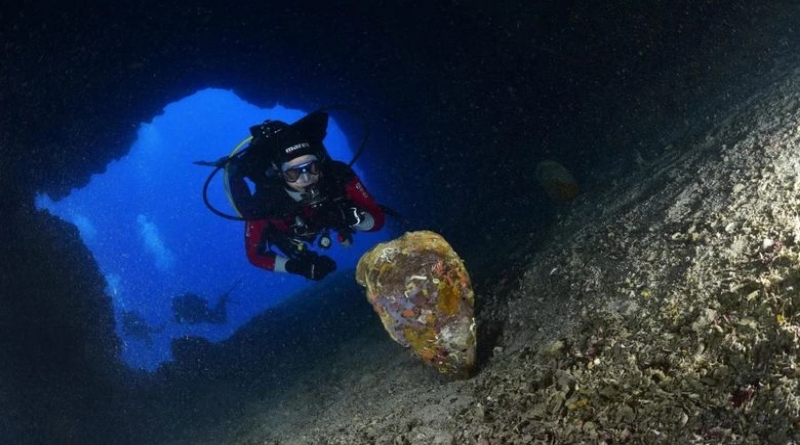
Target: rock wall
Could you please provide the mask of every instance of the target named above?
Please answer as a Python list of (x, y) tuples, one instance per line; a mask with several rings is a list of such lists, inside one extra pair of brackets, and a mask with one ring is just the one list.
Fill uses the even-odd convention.
[(90, 252), (81, 242), (75, 227), (52, 216), (35, 211), (30, 205), (3, 211), (4, 222), (0, 235), (3, 248), (3, 265), (0, 277), (0, 383), (0, 396), (2, 403), (0, 410), (0, 436), (4, 443), (52, 443), (53, 438), (61, 438), (72, 443), (94, 443), (102, 432), (94, 429), (101, 427), (114, 398), (119, 342), (113, 331), (114, 323), (110, 300), (103, 292), (105, 283)]

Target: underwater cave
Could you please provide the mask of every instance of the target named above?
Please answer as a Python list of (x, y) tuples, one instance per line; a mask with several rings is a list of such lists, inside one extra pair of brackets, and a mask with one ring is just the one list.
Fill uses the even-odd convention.
[[(265, 273), (249, 264), (242, 250), (243, 224), (213, 216), (201, 197), (203, 186), (212, 169), (194, 164), (196, 160), (217, 159), (232, 152), (249, 126), (270, 118), (292, 123), (308, 113), (277, 106), (271, 109), (260, 109), (244, 102), (229, 91), (206, 89), (165, 107), (163, 114), (140, 126), (136, 141), (125, 156), (109, 165), (102, 174), (94, 175), (86, 186), (57, 201), (41, 194), (37, 199), (37, 207), (76, 225), (83, 241), (92, 253), (107, 283), (106, 294), (112, 298), (118, 335), (122, 342), (122, 358), (131, 368), (152, 371), (171, 359), (171, 341), (183, 337), (201, 337), (216, 343), (227, 338), (249, 320), (309, 285), (309, 281), (294, 275)], [(190, 323), (178, 323), (175, 300), (186, 293), (196, 295), (214, 308), (223, 294), (231, 298), (220, 307), (223, 317), (220, 321), (201, 320), (200, 305), (185, 308), (187, 318), (196, 312), (198, 319)], [(335, 242), (329, 251), (342, 269), (351, 269), (371, 244), (388, 239), (385, 233), (371, 236), (347, 249)], [(350, 161), (356, 154), (334, 120), (329, 126), (325, 144), (332, 158)], [(209, 205), (234, 214), (219, 174), (208, 190)], [(354, 165), (356, 173), (369, 184), (369, 177), (359, 165)], [(387, 196), (382, 190), (373, 190), (377, 196)]]
[[(649, 4), (600, 4), (591, 1), (487, 4), (479, 2), (304, 2), (182, 5), (146, 1), (120, 7), (102, 1), (52, 7), (32, 2), (2, 7), (0, 33), (5, 44), (0, 71), (0, 143), (6, 164), (0, 173), (3, 260), (0, 272), (0, 442), (26, 444), (65, 443), (345, 443), (324, 426), (344, 408), (319, 394), (351, 395), (369, 390), (382, 391), (357, 409), (384, 409), (396, 402), (398, 415), (380, 432), (358, 429), (362, 443), (391, 443), (406, 428), (450, 428), (447, 404), (459, 411), (473, 405), (482, 378), (452, 383), (432, 374), (390, 340), (351, 274), (360, 255), (372, 245), (408, 230), (427, 229), (443, 234), (465, 261), (475, 286), (481, 367), (503, 352), (510, 288), (525, 275), (525, 262), (544, 240), (567, 236), (552, 229), (569, 204), (554, 203), (536, 181), (536, 165), (543, 160), (559, 161), (576, 177), (583, 194), (602, 193), (664, 147), (736, 108), (795, 41), (784, 10), (766, 4), (656, 1)], [(249, 265), (243, 252), (241, 224), (216, 217), (203, 206), (201, 189), (210, 169), (190, 163), (223, 157), (247, 135), (248, 127), (276, 115), (291, 120), (333, 104), (357, 110), (364, 119), (335, 112), (326, 144), (344, 159), (352, 156), (368, 126), (367, 146), (355, 167), (371, 191), (409, 221), (361, 238), (353, 249), (332, 252), (344, 267), (327, 281), (312, 283), (296, 277), (272, 276)], [(170, 303), (177, 294), (195, 293), (213, 303), (230, 292), (226, 323), (189, 326), (173, 322)], [(140, 314), (143, 331), (123, 330), (126, 314)], [(420, 426), (408, 407), (424, 407), (430, 422)], [(359, 376), (355, 387), (338, 386), (335, 376)], [(213, 203), (226, 204), (219, 185), (211, 187)], [(492, 422), (492, 413), (484, 410), (481, 422)], [(424, 394), (446, 394), (445, 403)]]

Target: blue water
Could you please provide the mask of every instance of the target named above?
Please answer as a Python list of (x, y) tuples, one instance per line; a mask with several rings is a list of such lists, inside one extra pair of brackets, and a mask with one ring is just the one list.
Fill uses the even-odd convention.
[[(151, 371), (170, 358), (170, 339), (188, 335), (201, 336), (215, 342), (225, 339), (250, 319), (310, 283), (302, 277), (268, 272), (253, 266), (246, 259), (243, 240), (243, 223), (224, 219), (212, 214), (203, 203), (201, 193), (203, 184), (212, 169), (191, 164), (196, 160), (214, 160), (230, 153), (237, 144), (249, 135), (248, 128), (268, 118), (294, 122), (312, 110), (293, 110), (279, 106), (263, 109), (244, 102), (229, 90), (207, 89), (165, 107), (164, 112), (138, 128), (138, 138), (126, 156), (109, 164), (105, 172), (92, 177), (88, 185), (55, 202), (45, 195), (38, 196), (37, 205), (76, 225), (84, 242), (94, 255), (105, 278), (117, 318), (117, 332), (123, 343), (122, 358), (132, 367)], [(223, 325), (180, 325), (172, 321), (171, 298), (191, 291), (207, 299), (212, 307), (218, 297), (241, 278), (241, 284), (233, 291), (228, 309), (228, 322)], [(337, 261), (340, 270), (354, 267), (360, 255), (375, 244), (388, 238), (385, 231), (377, 234), (359, 234), (355, 244), (349, 250), (336, 245), (327, 253)], [(152, 347), (140, 339), (127, 337), (120, 328), (119, 315), (124, 310), (139, 312), (151, 326), (166, 326), (162, 333), (152, 335)], [(325, 143), (332, 157), (347, 162), (353, 157), (343, 133), (331, 118)], [(209, 191), (210, 201), (220, 210), (233, 215), (218, 174)], [(369, 177), (355, 165), (355, 169), (369, 189)]]

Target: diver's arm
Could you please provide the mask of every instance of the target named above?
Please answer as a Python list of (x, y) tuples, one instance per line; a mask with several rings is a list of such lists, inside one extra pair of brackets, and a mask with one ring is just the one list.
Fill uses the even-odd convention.
[(286, 272), (285, 265), (288, 259), (278, 255), (268, 248), (268, 241), (264, 235), (265, 231), (270, 225), (269, 220), (254, 220), (252, 221), (247, 221), (245, 227), (245, 246), (248, 259), (255, 266), (274, 272)]
[(352, 176), (345, 185), (345, 193), (348, 199), (360, 209), (365, 212), (360, 222), (351, 228), (361, 231), (371, 232), (380, 230), (384, 226), (385, 217), (384, 212), (355, 173)]
[[(336, 270), (336, 263), (327, 256), (321, 256), (306, 249), (304, 244), (300, 241), (296, 244), (292, 244), (292, 240), (280, 228), (285, 227), (285, 223), (279, 220), (257, 220), (247, 222), (245, 236), (247, 255), (251, 263), (259, 267), (275, 272), (295, 274), (313, 280), (319, 280)], [(269, 247), (273, 242), (277, 244), (281, 250), (292, 258), (287, 258), (272, 251)], [(289, 252), (296, 248), (295, 255)], [(284, 241), (290, 241), (289, 245)]]

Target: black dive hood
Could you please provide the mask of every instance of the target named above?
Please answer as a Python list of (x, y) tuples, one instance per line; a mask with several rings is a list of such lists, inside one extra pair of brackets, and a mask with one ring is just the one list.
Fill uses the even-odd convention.
[[(265, 166), (277, 171), (282, 164), (302, 155), (311, 154), (315, 155), (320, 162), (326, 163), (330, 158), (323, 144), (323, 140), (327, 134), (328, 114), (321, 111), (316, 111), (291, 124), (275, 120), (268, 120), (261, 124), (250, 128), (252, 139), (246, 150), (249, 156), (255, 156), (260, 159), (247, 159), (248, 164), (255, 164), (267, 162), (272, 165)], [(266, 170), (261, 169), (256, 173), (261, 174)]]

